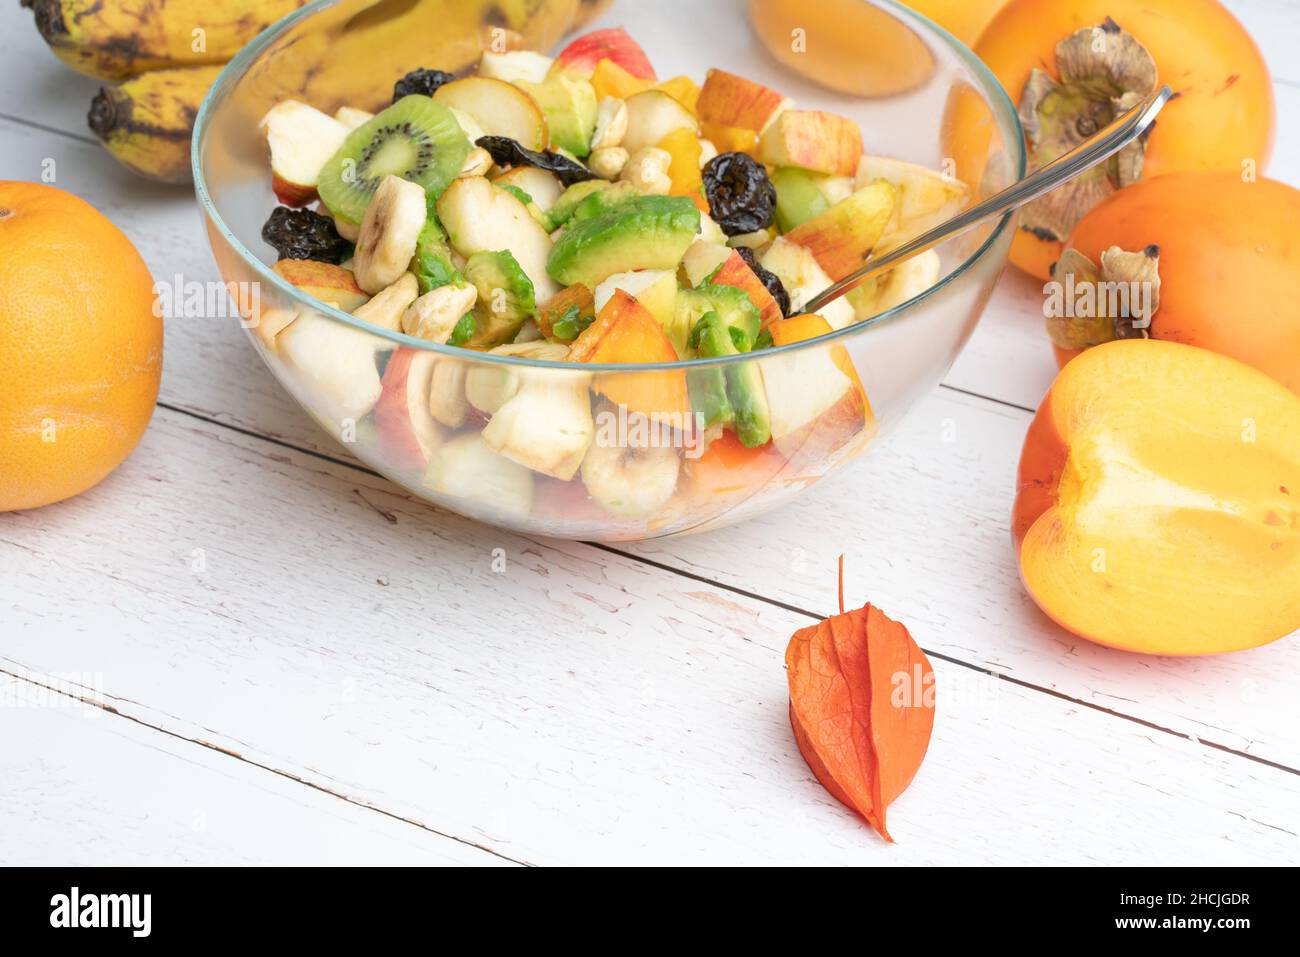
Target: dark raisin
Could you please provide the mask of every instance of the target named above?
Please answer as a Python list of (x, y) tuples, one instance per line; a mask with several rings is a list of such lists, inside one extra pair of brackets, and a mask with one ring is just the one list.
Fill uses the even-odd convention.
[(789, 317), (791, 313), (791, 303), (788, 293), (779, 277), (770, 271), (761, 266), (753, 249), (746, 247), (740, 247), (737, 251), (776, 301), (784, 317)]
[(331, 218), (308, 209), (294, 209), (280, 205), (272, 213), (262, 229), (262, 239), (278, 251), (279, 259), (309, 259), (337, 264), (342, 262), (352, 254), (353, 245), (339, 235)]
[(487, 151), (497, 165), (506, 166), (530, 165), (553, 173), (566, 188), (576, 183), (597, 178), (587, 167), (563, 155), (549, 151), (537, 152), (527, 149), (511, 138), (500, 136), (483, 136), (476, 141), (476, 145)]
[(394, 85), (393, 98), (394, 103), (406, 96), (416, 94), (430, 96), (439, 88), (455, 79), (454, 75), (440, 70), (422, 68), (411, 71), (404, 76)]
[(703, 172), (704, 187), (712, 216), (727, 235), (738, 235), (765, 229), (772, 224), (776, 205), (776, 191), (764, 167), (745, 153), (729, 152), (714, 157), (706, 166)]

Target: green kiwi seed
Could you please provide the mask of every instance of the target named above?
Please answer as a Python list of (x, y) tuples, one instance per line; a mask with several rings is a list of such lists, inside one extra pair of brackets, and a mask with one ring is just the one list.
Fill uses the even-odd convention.
[(321, 170), (318, 182), (319, 196), (334, 216), (359, 224), (380, 181), (387, 175), (399, 176), (423, 186), (432, 201), (458, 176), (472, 147), (450, 110), (426, 96), (414, 94), (402, 98), (353, 131)]

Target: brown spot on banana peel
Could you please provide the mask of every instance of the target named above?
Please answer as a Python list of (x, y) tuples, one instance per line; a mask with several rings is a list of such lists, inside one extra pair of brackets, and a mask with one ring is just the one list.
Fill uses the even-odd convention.
[(1138, 327), (1138, 320), (1150, 322), (1159, 308), (1161, 279), (1159, 273), (1160, 247), (1154, 244), (1134, 253), (1114, 245), (1102, 253), (1100, 266), (1071, 247), (1066, 249), (1052, 270), (1053, 283), (1058, 286), (1056, 308), (1048, 310), (1047, 331), (1054, 345), (1066, 351), (1084, 349), (1117, 339), (1150, 337), (1150, 329), (1145, 325)]
[[(1058, 79), (1035, 67), (1023, 89), (1018, 111), (1030, 148), (1032, 169), (1036, 169), (1073, 149), (1155, 91), (1158, 81), (1155, 61), (1139, 41), (1109, 18), (1098, 27), (1081, 29), (1060, 41), (1055, 50)], [(1047, 241), (1062, 241), (1089, 210), (1113, 193), (1141, 178), (1146, 142), (1143, 137), (1104, 163), (1025, 207), (1021, 214), (1021, 228)]]

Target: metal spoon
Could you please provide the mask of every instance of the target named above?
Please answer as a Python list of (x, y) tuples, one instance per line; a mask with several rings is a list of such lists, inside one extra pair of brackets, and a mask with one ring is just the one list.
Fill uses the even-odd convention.
[(821, 292), (802, 307), (802, 312), (814, 313), (863, 282), (896, 267), (899, 263), (928, 250), (985, 222), (1021, 207), (1109, 158), (1150, 129), (1162, 108), (1173, 96), (1171, 89), (1167, 85), (1071, 151), (1045, 165), (1027, 177), (883, 256), (868, 260), (864, 266)]

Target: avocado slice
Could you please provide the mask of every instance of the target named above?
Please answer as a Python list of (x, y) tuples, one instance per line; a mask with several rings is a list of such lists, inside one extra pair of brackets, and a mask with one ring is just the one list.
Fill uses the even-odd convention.
[(598, 103), (594, 87), (589, 81), (563, 73), (556, 73), (540, 83), (519, 80), (516, 84), (533, 98), (541, 108), (546, 118), (552, 147), (560, 147), (578, 159), (588, 155), (597, 120)]
[[(742, 444), (751, 449), (765, 444), (771, 439), (770, 413), (761, 373), (756, 362), (732, 363), (721, 369), (691, 371), (718, 372), (724, 374), (726, 398), (731, 410), (731, 424)], [(710, 312), (701, 319), (694, 333), (701, 358), (718, 358), (742, 354), (732, 335), (733, 327), (728, 325), (717, 312)], [(707, 413), (707, 407), (696, 410), (703, 414)], [(712, 399), (713, 389), (705, 394)]]
[(564, 286), (581, 283), (593, 288), (610, 275), (642, 269), (675, 269), (698, 233), (701, 213), (688, 197), (638, 196), (629, 198), (594, 216), (571, 222), (558, 237), (549, 255), (547, 269), (551, 276)]
[(470, 256), (465, 265), (466, 278), (478, 289), (478, 300), (475, 306), (476, 329), (466, 344), (471, 348), (491, 348), (512, 341), (526, 320), (536, 313), (535, 292), (532, 283), (509, 250), (491, 252), (479, 252)]
[(778, 227), (781, 233), (786, 233), (828, 209), (830, 204), (817, 185), (815, 173), (793, 167), (779, 167), (771, 174), (771, 180), (776, 190), (777, 196), (775, 213)]
[(616, 184), (598, 179), (578, 182), (567, 188), (556, 200), (547, 212), (547, 232), (552, 232), (568, 223), (578, 205), (590, 195), (612, 188)]
[[(736, 287), (711, 283), (707, 280), (688, 293), (698, 317), (709, 311), (717, 313), (718, 317), (731, 331), (732, 338), (738, 352), (747, 352), (753, 349), (761, 328), (761, 313), (744, 291)], [(692, 321), (691, 328), (696, 326)]]
[[(688, 370), (687, 379), (690, 400), (699, 428), (706, 429), (733, 424), (734, 414), (727, 393), (726, 375), (722, 368), (700, 368)], [(702, 334), (709, 323), (718, 321), (717, 313), (709, 311), (703, 315), (695, 329)]]
[(416, 250), (409, 269), (416, 276), (420, 294), (460, 281), (464, 278), (451, 261), (451, 251), (446, 234), (435, 214), (430, 214), (417, 240)]

